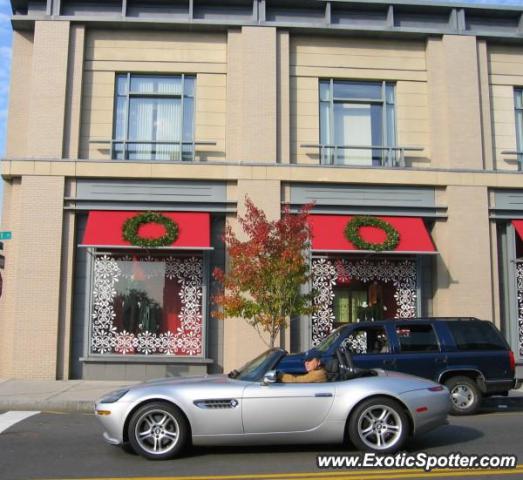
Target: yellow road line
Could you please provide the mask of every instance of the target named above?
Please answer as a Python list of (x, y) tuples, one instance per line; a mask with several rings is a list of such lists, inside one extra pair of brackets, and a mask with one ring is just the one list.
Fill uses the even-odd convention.
[(293, 479), (297, 480), (304, 479), (327, 480), (331, 479), (344, 480), (390, 480), (403, 478), (438, 477), (457, 477), (486, 476), (523, 474), (523, 465), (519, 465), (512, 469), (436, 469), (431, 472), (427, 472), (422, 469), (396, 469), (360, 470), (329, 472), (318, 472), (263, 474), (221, 475), (161, 477), (93, 477), (74, 480), (244, 480), (259, 479), (276, 480)]

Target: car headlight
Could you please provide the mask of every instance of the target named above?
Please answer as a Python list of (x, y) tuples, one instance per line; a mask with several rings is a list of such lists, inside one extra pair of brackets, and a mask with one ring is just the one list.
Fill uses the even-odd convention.
[(101, 403), (113, 403), (121, 399), (125, 394), (129, 392), (129, 389), (122, 389), (124, 390), (119, 390), (111, 393), (103, 397), (98, 401)]

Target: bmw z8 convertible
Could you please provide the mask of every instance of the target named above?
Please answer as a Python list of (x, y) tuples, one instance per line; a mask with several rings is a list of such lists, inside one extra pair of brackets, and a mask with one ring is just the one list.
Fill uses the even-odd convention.
[(243, 367), (228, 374), (207, 375), (198, 377), (168, 378), (135, 385), (108, 394), (96, 402), (95, 411), (105, 430), (104, 437), (110, 444), (130, 447), (137, 453), (149, 459), (167, 459), (181, 456), (185, 445), (231, 445), (351, 443), (360, 450), (382, 453), (396, 452), (403, 447), (408, 438), (447, 423), (447, 416), (450, 406), (449, 392), (445, 387), (428, 380), (404, 374), (377, 369), (369, 370), (355, 368), (347, 351), (341, 348), (325, 366), (328, 373), (328, 381), (323, 383), (278, 383), (278, 366), (288, 353), (281, 349), (270, 349), (248, 363)]

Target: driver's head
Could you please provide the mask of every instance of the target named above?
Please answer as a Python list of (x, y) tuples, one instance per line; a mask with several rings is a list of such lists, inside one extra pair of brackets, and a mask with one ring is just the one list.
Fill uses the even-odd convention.
[(321, 356), (320, 352), (314, 349), (307, 351), (305, 355), (304, 362), (305, 368), (307, 372), (318, 369), (320, 367), (321, 363)]

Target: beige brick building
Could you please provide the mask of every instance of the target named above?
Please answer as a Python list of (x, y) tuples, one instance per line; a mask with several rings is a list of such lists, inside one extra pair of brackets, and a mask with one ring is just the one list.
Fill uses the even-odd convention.
[[(416, 1), (246, 0), (211, 2), (201, 0), (84, 2), (79, 0), (13, 0), (13, 59), (6, 159), (1, 162), (4, 198), (1, 230), (13, 231), (13, 239), (5, 242), (6, 263), (0, 309), (0, 377), (130, 379), (233, 369), (265, 348), (255, 331), (240, 319), (211, 319), (212, 269), (227, 262), (221, 236), (226, 221), (234, 224), (247, 194), (274, 219), (286, 202), (294, 209), (313, 200), (312, 285), (324, 301), (315, 315), (294, 320), (281, 345), (296, 352), (317, 343), (337, 324), (361, 320), (362, 310), (373, 317), (470, 316), (491, 320), (500, 328), (523, 365), (523, 8), (429, 5)], [(125, 221), (147, 211), (158, 212), (178, 227), (178, 238), (159, 248), (139, 249), (122, 238)], [(359, 214), (379, 218), (400, 232), (399, 244), (381, 254), (359, 249), (342, 235), (346, 224)], [(151, 223), (139, 235), (160, 235)]]

